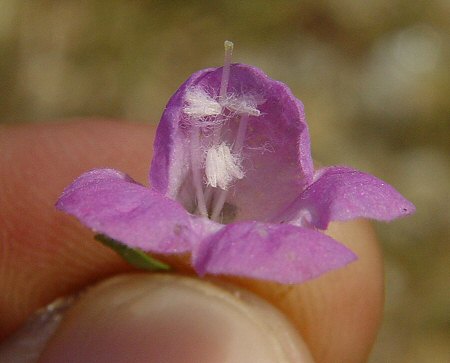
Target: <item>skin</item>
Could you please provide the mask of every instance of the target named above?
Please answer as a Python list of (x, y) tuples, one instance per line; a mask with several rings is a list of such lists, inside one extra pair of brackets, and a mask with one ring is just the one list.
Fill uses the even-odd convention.
[[(92, 233), (71, 217), (55, 210), (54, 204), (64, 187), (82, 173), (92, 168), (111, 167), (124, 171), (138, 181), (147, 184), (147, 174), (151, 159), (151, 148), (155, 131), (154, 126), (101, 120), (74, 120), (63, 123), (0, 127), (0, 207), (0, 291), (5, 292), (0, 297), (0, 340), (6, 337), (22, 324), (31, 313), (60, 296), (73, 293), (95, 282), (131, 269), (111, 251), (92, 240)], [(358, 260), (347, 267), (301, 285), (290, 286), (238, 278), (213, 278), (212, 281), (226, 281), (248, 289), (269, 301), (283, 312), (302, 335), (317, 362), (366, 362), (381, 320), (383, 300), (383, 280), (382, 259), (376, 238), (369, 224), (363, 221), (352, 222), (332, 224), (327, 232), (350, 248), (359, 256)], [(177, 267), (182, 274), (193, 274), (184, 257), (173, 257), (166, 261)]]

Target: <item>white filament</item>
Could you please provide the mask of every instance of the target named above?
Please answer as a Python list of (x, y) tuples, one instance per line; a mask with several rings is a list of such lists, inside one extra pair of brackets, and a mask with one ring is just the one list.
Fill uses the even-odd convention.
[(202, 179), (200, 174), (201, 164), (200, 151), (199, 153), (200, 145), (200, 132), (198, 127), (193, 127), (191, 134), (190, 150), (191, 154), (191, 162), (193, 177), (193, 183), (195, 190), (197, 203), (197, 207), (199, 211), (201, 216), (207, 217), (208, 215), (206, 204), (203, 192)]
[(211, 148), (207, 151), (205, 170), (208, 185), (212, 187), (218, 187), (226, 191), (231, 182), (236, 179), (241, 179), (244, 177), (244, 173), (241, 167), (239, 158), (232, 154), (229, 147), (224, 142), (219, 145)]

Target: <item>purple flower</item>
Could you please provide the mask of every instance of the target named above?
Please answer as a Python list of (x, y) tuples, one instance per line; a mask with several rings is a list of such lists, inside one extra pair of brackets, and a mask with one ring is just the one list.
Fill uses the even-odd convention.
[(140, 185), (122, 172), (110, 169), (95, 169), (84, 174), (67, 187), (57, 203), (57, 208), (75, 216), (85, 225), (130, 247), (156, 253), (169, 254), (191, 252), (193, 266), (200, 275), (208, 273), (238, 275), (287, 283), (299, 283), (350, 263), (357, 257), (344, 246), (321, 232), (332, 221), (343, 221), (361, 217), (387, 221), (413, 213), (416, 208), (391, 186), (375, 177), (347, 167), (330, 167), (314, 171), (310, 151), (310, 140), (302, 103), (294, 97), (286, 85), (268, 78), (259, 68), (241, 64), (226, 65), (222, 68), (210, 68), (194, 73), (173, 95), (165, 110), (157, 131), (150, 174), (151, 188)]

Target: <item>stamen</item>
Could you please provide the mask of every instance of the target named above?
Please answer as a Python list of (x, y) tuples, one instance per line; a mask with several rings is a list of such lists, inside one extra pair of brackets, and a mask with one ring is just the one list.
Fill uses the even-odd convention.
[(187, 104), (184, 108), (184, 113), (194, 118), (202, 118), (210, 116), (216, 116), (222, 114), (222, 107), (219, 102), (215, 100), (210, 96), (206, 92), (206, 91), (199, 87), (189, 89), (186, 93), (186, 98)]
[(233, 147), (233, 151), (236, 153), (240, 153), (242, 150), (244, 143), (246, 135), (249, 116), (248, 114), (243, 114), (240, 121), (238, 131), (236, 136), (236, 140)]
[[(233, 152), (236, 154), (240, 154), (242, 150), (245, 139), (249, 117), (248, 114), (243, 114), (241, 118), (236, 138), (236, 141), (233, 146)], [(216, 196), (216, 198), (211, 215), (211, 219), (217, 221), (225, 203), (228, 192), (225, 187), (221, 189)], [(242, 169), (242, 177), (238, 179), (242, 179), (243, 175)]]
[(250, 94), (244, 94), (239, 97), (233, 95), (227, 98), (227, 99), (223, 104), (224, 107), (237, 114), (247, 114), (251, 116), (260, 116), (261, 112), (257, 109), (257, 105), (263, 103), (263, 100), (260, 100)]
[(200, 145), (200, 131), (198, 127), (194, 126), (191, 132), (191, 137), (190, 148), (192, 168), (193, 178), (193, 182), (196, 196), (197, 204), (197, 209), (202, 217), (208, 217), (207, 209), (203, 192), (201, 172), (201, 161), (200, 154), (201, 156)]
[(216, 195), (215, 202), (211, 215), (211, 220), (213, 220), (217, 222), (220, 222), (219, 217), (225, 203), (227, 195), (228, 195), (228, 191), (224, 190), (220, 190)]
[(242, 179), (244, 175), (240, 165), (240, 161), (231, 152), (229, 147), (224, 142), (217, 147), (214, 146), (207, 152), (205, 169), (208, 185), (215, 188), (218, 187), (223, 190), (227, 190), (230, 183), (235, 179)]
[[(219, 94), (219, 102), (225, 102), (227, 95), (231, 64), (234, 45), (231, 41), (226, 40), (224, 43), (225, 52), (224, 61), (224, 65), (222, 69), (222, 74), (220, 87)], [(213, 131), (213, 145), (216, 146), (219, 144), (221, 135), (222, 127), (220, 123)], [(206, 189), (205, 196), (206, 202), (209, 204), (214, 192), (214, 191), (210, 185)]]
[[(194, 186), (195, 184), (198, 205), (197, 210), (201, 215), (208, 214), (206, 206), (213, 200), (211, 219), (217, 221), (225, 203), (227, 195), (227, 190), (231, 182), (236, 179), (242, 179), (244, 175), (241, 166), (241, 159), (235, 155), (240, 155), (243, 148), (247, 130), (249, 116), (261, 116), (257, 106), (265, 101), (253, 94), (242, 94), (241, 96), (227, 95), (230, 76), (231, 62), (233, 47), (233, 43), (229, 41), (224, 41), (225, 55), (218, 100), (211, 97), (202, 89), (195, 89), (188, 91), (186, 98), (188, 105), (184, 108), (185, 113), (194, 118), (202, 119), (202, 123), (211, 116), (215, 119), (223, 113), (223, 108), (227, 108), (231, 113), (230, 118), (240, 117), (240, 121), (234, 144), (231, 151), (229, 146), (221, 141), (223, 121), (210, 123), (213, 127), (212, 147), (207, 152), (205, 163), (205, 172), (207, 180), (207, 186), (204, 194), (200, 179), (200, 158), (197, 153), (196, 167), (193, 160)], [(199, 135), (197, 130), (196, 139), (197, 147), (193, 136), (192, 147), (198, 149)]]

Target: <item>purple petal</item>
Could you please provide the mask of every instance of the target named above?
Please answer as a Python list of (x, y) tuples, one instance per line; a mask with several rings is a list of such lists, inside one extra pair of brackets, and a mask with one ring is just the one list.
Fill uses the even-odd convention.
[(237, 275), (286, 283), (300, 283), (318, 276), (328, 271), (342, 267), (353, 261), (357, 258), (350, 250), (326, 235), (311, 229), (299, 227), (287, 224), (278, 225), (255, 222), (241, 222), (234, 224), (228, 225), (216, 234), (205, 240), (194, 250), (193, 255), (194, 265), (198, 273), (202, 275), (206, 273)]
[(137, 247), (147, 251), (162, 253), (177, 253), (190, 251), (192, 239), (198, 235), (192, 230), (190, 217), (179, 204), (137, 183), (121, 172), (111, 169), (96, 169), (82, 175), (66, 188), (56, 205), (57, 208), (78, 218), (81, 222), (95, 231), (106, 235), (131, 247)]
[(361, 217), (379, 220), (388, 221), (411, 214), (415, 211), (415, 207), (390, 185), (374, 176), (346, 167), (331, 167), (322, 169), (317, 172), (317, 178), (284, 213), (283, 220), (302, 225), (311, 224), (317, 228), (326, 229), (330, 221), (343, 221)]
[(182, 84), (174, 95), (170, 99), (165, 109), (157, 129), (153, 150), (153, 157), (149, 176), (152, 188), (162, 194), (166, 194), (171, 197), (175, 198), (181, 185), (186, 177), (190, 167), (188, 143), (186, 139), (186, 133), (181, 126), (181, 121), (183, 117), (183, 113), (184, 99), (187, 88), (188, 89), (206, 74), (215, 69), (211, 68), (198, 71), (193, 74)]
[[(237, 181), (230, 187), (226, 203), (236, 212), (235, 220), (263, 220), (290, 203), (304, 187), (313, 181), (313, 167), (310, 152), (310, 140), (302, 103), (293, 96), (288, 87), (280, 82), (271, 79), (256, 67), (234, 63), (231, 67), (228, 94), (238, 98), (247, 95), (256, 96), (260, 101), (257, 106), (260, 116), (249, 116), (248, 127), (241, 156), (244, 178)], [(180, 202), (189, 212), (195, 209), (195, 192), (193, 186), (189, 149), (189, 134), (184, 121), (187, 117), (183, 112), (187, 90), (195, 86), (205, 90), (212, 96), (219, 91), (222, 72), (222, 68), (198, 71), (184, 83), (168, 103), (159, 126), (155, 142), (155, 151), (150, 174), (152, 185), (160, 192)], [(239, 118), (225, 123), (222, 129), (222, 140), (230, 145), (234, 144), (239, 124)], [(208, 149), (212, 138), (202, 137), (202, 150)]]

